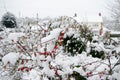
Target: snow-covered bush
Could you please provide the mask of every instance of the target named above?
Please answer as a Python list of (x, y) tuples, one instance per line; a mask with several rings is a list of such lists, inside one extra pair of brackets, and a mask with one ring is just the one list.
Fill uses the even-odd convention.
[(67, 36), (63, 38), (63, 41), (64, 51), (68, 53), (71, 53), (72, 57), (73, 56), (77, 54), (80, 54), (84, 51), (86, 50), (86, 46), (80, 38), (82, 37), (78, 36), (76, 37), (73, 33), (71, 36), (65, 35)]
[(14, 15), (12, 13), (8, 12), (4, 14), (1, 21), (2, 25), (6, 27), (7, 28), (12, 28), (17, 27), (16, 19)]
[[(6, 34), (7, 32), (7, 35), (1, 36), (4, 38), (0, 40), (1, 45), (0, 43), (1, 50), (0, 52), (2, 56), (1, 55), (2, 64), (0, 64), (0, 79), (4, 80), (87, 80), (99, 80), (104, 79), (102, 80), (108, 79), (112, 80), (113, 79), (118, 79), (120, 78), (116, 76), (120, 74), (119, 63), (119, 55), (117, 59), (115, 56), (115, 53), (111, 54), (112, 50), (116, 50), (116, 52), (120, 52), (118, 47), (114, 46), (108, 45), (109, 49), (106, 48), (106, 46), (98, 36), (97, 38), (93, 37), (91, 39), (91, 32), (87, 31), (86, 33), (86, 28), (82, 28), (78, 26), (81, 26), (77, 23), (71, 18), (64, 16), (63, 17), (57, 18), (47, 22), (47, 23), (41, 21), (41, 23), (45, 23), (47, 25), (40, 24), (39, 26), (33, 25), (32, 24), (30, 29), (29, 26), (24, 26), (28, 28), (28, 31), (23, 30), (22, 29), (20, 33), (14, 31), (14, 33), (10, 31), (13, 29), (9, 29), (11, 30), (9, 31), (5, 29), (2, 34)], [(95, 50), (98, 51), (104, 51), (106, 55), (104, 56), (107, 57), (103, 59), (95, 57), (95, 58), (87, 54), (90, 54), (90, 48), (91, 46), (95, 46)], [(65, 48), (67, 48), (74, 48), (69, 51), (72, 55), (67, 55), (69, 54), (67, 49), (66, 50), (66, 52), (64, 52)], [(84, 45), (83, 49), (79, 50), (82, 44), (83, 45)], [(40, 27), (38, 28), (36, 30), (36, 27)], [(43, 35), (46, 34), (46, 36)]]
[(92, 33), (88, 28), (86, 25), (81, 25), (77, 23), (78, 24), (75, 23), (71, 26), (75, 26), (73, 27), (68, 28), (68, 30), (65, 34), (63, 38), (63, 43), (64, 51), (68, 53), (71, 53), (72, 57), (73, 56), (77, 54), (80, 54), (84, 51), (86, 51), (87, 44), (86, 46), (87, 43), (92, 41), (92, 37), (93, 37)]
[[(101, 48), (101, 44), (102, 44), (99, 40), (99, 37), (97, 36), (93, 36), (93, 40), (92, 41), (88, 47), (90, 48), (89, 54), (93, 56), (91, 57), (95, 57), (99, 58), (104, 59), (105, 57), (106, 52)], [(104, 45), (102, 45), (102, 46), (103, 46)]]

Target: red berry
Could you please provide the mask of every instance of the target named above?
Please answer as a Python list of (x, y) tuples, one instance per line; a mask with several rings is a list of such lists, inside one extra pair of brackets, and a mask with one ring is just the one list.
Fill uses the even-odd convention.
[(25, 71), (25, 69), (29, 68), (27, 67), (21, 67), (23, 68), (19, 68), (18, 70)]
[(29, 70), (30, 69), (26, 68), (26, 72), (29, 72)]
[(6, 69), (6, 66), (3, 66), (4, 69)]
[(92, 65), (92, 63), (88, 64), (91, 65)]
[(28, 59), (26, 59), (26, 63), (28, 63)]
[(23, 49), (26, 50), (26, 46), (22, 46)]
[(55, 74), (58, 75), (59, 75), (58, 72), (58, 70), (55, 70)]
[(60, 36), (63, 36), (64, 34), (64, 32), (62, 32), (61, 31)]
[(87, 75), (88, 77), (92, 75), (92, 71), (91, 71), (87, 73)]
[(22, 48), (18, 45), (17, 47), (20, 49)]
[(58, 49), (58, 47), (59, 46), (55, 45), (54, 49)]
[(110, 68), (110, 65), (107, 66)]
[(24, 64), (24, 61), (23, 58), (21, 64)]
[(32, 69), (33, 68), (29, 68), (31, 72)]
[(91, 72), (88, 73), (91, 74), (92, 74), (92, 70)]
[(35, 58), (37, 55), (35, 52), (34, 54)]

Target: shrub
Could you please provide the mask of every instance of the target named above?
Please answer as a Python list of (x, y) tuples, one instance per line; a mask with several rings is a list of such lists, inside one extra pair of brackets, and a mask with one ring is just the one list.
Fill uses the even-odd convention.
[(7, 28), (13, 28), (17, 26), (16, 19), (14, 15), (12, 13), (8, 12), (4, 14), (2, 18), (2, 22), (1, 20), (2, 25), (6, 27)]

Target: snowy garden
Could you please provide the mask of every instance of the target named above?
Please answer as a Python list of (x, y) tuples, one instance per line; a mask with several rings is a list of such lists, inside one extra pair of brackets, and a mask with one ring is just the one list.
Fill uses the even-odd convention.
[(88, 27), (86, 24), (81, 24), (71, 17), (66, 16), (62, 16), (52, 19), (50, 19), (41, 21), (37, 24), (31, 24), (14, 27), (15, 25), (14, 26), (9, 28), (5, 27), (2, 27), (2, 31), (0, 33), (0, 80), (120, 80), (120, 46), (119, 41), (118, 39), (114, 39), (110, 37), (109, 38), (105, 37), (102, 37), (98, 35), (93, 35), (93, 33)]

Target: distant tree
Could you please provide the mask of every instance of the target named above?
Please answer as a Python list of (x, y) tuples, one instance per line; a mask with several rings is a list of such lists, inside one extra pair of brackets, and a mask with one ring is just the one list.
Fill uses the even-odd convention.
[(7, 28), (13, 28), (17, 26), (16, 18), (15, 17), (12, 13), (8, 12), (4, 14), (1, 21), (2, 25), (6, 27)]
[(113, 25), (114, 29), (120, 31), (120, 0), (114, 0), (114, 2), (113, 3), (109, 5), (109, 8), (111, 12), (111, 16), (113, 20), (112, 23), (112, 27)]

